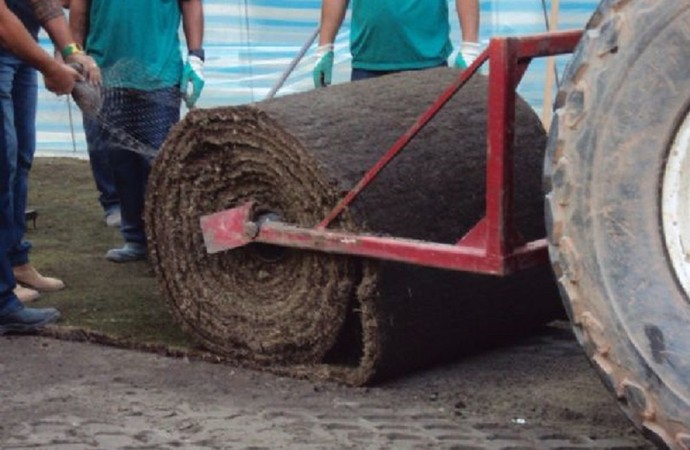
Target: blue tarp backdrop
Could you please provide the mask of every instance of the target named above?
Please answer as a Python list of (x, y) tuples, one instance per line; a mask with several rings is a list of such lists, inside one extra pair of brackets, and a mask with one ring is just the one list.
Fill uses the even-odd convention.
[[(276, 84), (295, 56), (317, 29), (321, 0), (204, 0), (205, 17), (206, 87), (197, 106), (202, 108), (225, 105), (235, 105), (262, 100)], [(86, 156), (81, 116), (76, 106), (65, 97), (57, 97), (41, 88), (39, 93), (38, 128), (38, 155)], [(539, 33), (546, 31), (545, 5), (547, 13), (551, 8), (551, 0), (481, 0), (481, 39), (484, 46), (493, 35), (521, 35)], [(598, 0), (561, 0), (559, 7), (558, 29), (582, 28), (598, 4)], [(520, 93), (530, 102), (537, 111), (541, 111), (546, 71), (545, 60), (532, 67), (519, 88)], [(312, 88), (311, 71), (314, 62), (312, 46), (276, 95), (284, 95)], [(348, 82), (350, 56), (348, 51), (349, 23), (347, 18), (336, 40), (336, 68), (334, 83)], [(459, 27), (453, 11), (451, 18), (453, 43), (458, 43), (460, 39)], [(41, 45), (51, 52), (52, 47), (46, 35), (41, 34)], [(557, 67), (561, 71), (567, 58), (559, 57)], [(450, 1), (450, 7), (454, 12), (454, 1)]]

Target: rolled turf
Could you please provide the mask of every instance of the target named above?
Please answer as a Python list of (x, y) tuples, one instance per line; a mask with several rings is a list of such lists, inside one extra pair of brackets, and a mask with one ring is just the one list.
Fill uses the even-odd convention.
[[(157, 158), (149, 183), (146, 217), (151, 259), (160, 287), (179, 323), (206, 347), (229, 359), (295, 376), (332, 379), (354, 385), (365, 384), (514, 338), (560, 315), (561, 306), (548, 266), (503, 278), (299, 250), (284, 250), (277, 259), (266, 257), (266, 249), (253, 245), (216, 254), (206, 254), (199, 217), (253, 201), (258, 212), (275, 212), (286, 222), (312, 228), (458, 75), (453, 69), (437, 69), (394, 75), (287, 96), (250, 105), (193, 111), (174, 128)], [(486, 153), (487, 79), (476, 76), (379, 176), (332, 228), (452, 243), (462, 237), (483, 215)], [(526, 239), (543, 237), (542, 162), (546, 136), (537, 115), (521, 100), (517, 108), (516, 144), (517, 224)]]

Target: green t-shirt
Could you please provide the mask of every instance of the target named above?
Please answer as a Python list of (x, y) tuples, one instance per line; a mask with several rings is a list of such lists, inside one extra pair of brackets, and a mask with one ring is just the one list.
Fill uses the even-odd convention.
[(452, 50), (450, 39), (449, 13), (447, 0), (352, 0), (352, 9), (350, 42), (353, 68), (380, 71), (422, 69), (437, 66), (446, 62)]
[(86, 50), (96, 61), (102, 69), (105, 86), (146, 90), (151, 90), (175, 86), (180, 82), (183, 64), (180, 49), (179, 31), (181, 20), (181, 12), (178, 0), (91, 0), (90, 5), (88, 35), (86, 41)]

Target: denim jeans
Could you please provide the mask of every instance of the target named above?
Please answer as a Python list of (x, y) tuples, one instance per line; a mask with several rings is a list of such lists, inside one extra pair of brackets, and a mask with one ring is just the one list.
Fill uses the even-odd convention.
[(83, 121), (84, 130), (87, 142), (87, 148), (91, 170), (99, 195), (98, 200), (106, 216), (119, 210), (120, 208), (120, 202), (117, 193), (111, 167), (109, 161), (107, 149), (102, 138), (105, 132), (101, 129), (104, 125), (99, 121), (84, 114)]
[(3, 126), (2, 151), (7, 157), (6, 161), (9, 172), (9, 195), (7, 199), (12, 220), (9, 227), (10, 241), (7, 253), (12, 266), (26, 264), (29, 259), (30, 242), (24, 239), (26, 228), (25, 212), (27, 204), (29, 177), (29, 172), (33, 161), (36, 145), (36, 133), (37, 75), (36, 70), (9, 53), (0, 50), (0, 105), (3, 115), (2, 128)]
[(125, 242), (146, 245), (146, 238), (143, 219), (144, 206), (148, 176), (156, 153), (164, 141), (171, 127), (180, 120), (181, 95), (178, 86), (149, 91), (117, 88), (104, 89), (103, 104), (101, 112), (102, 125), (91, 139), (101, 139), (107, 155), (120, 204), (121, 218), (120, 232)]
[[(0, 144), (2, 144), (2, 151), (0, 151), (0, 316), (15, 312), (23, 307), (13, 292), (15, 285), (15, 281), (10, 261), (8, 255), (8, 250), (12, 241), (13, 214), (11, 206), (10, 174), (11, 172), (8, 154), (5, 150), (5, 128), (0, 126)], [(0, 108), (0, 119), (5, 119), (4, 109)]]
[[(353, 68), (351, 72), (351, 81), (355, 81), (373, 78), (389, 74), (401, 72), (402, 70), (379, 71), (375, 71), (363, 69), (359, 69)], [(436, 66), (430, 68), (443, 67), (447, 67), (447, 63), (443, 63)], [(410, 70), (425, 70), (423, 69), (407, 69)]]

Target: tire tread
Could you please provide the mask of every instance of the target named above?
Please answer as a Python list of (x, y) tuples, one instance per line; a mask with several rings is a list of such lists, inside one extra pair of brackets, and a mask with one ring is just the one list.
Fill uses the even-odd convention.
[(611, 340), (616, 338), (615, 331), (608, 330), (603, 326), (602, 313), (597, 306), (606, 299), (592, 299), (592, 293), (587, 292), (581, 281), (582, 260), (573, 243), (573, 237), (579, 234), (577, 218), (583, 207), (571, 195), (577, 189), (576, 182), (583, 179), (578, 172), (578, 145), (565, 145), (566, 140), (579, 140), (586, 132), (585, 128), (597, 121), (591, 106), (597, 99), (598, 83), (605, 72), (608, 64), (632, 32), (628, 27), (630, 16), (653, 6), (653, 1), (603, 0), (591, 18), (581, 41), (565, 71), (554, 105), (554, 117), (545, 162), (545, 178), (547, 225), (551, 262), (575, 334), (604, 383), (615, 395), (621, 408), (646, 437), (662, 448), (690, 449), (690, 429), (678, 430), (678, 424), (670, 425), (658, 410), (654, 396), (634, 371), (622, 365), (611, 351)]

